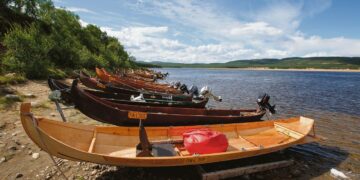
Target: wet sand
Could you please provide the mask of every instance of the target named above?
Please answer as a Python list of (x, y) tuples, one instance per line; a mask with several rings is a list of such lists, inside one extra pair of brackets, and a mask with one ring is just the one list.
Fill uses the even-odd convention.
[[(275, 153), (263, 158), (274, 158), (278, 156), (295, 159), (295, 164), (289, 167), (249, 175), (240, 177), (233, 179), (287, 179), (291, 178), (302, 179), (333, 179), (330, 174), (331, 168), (335, 168), (343, 172), (353, 179), (360, 179), (360, 117), (330, 112), (309, 111), (304, 115), (316, 119), (316, 133), (328, 138), (326, 141), (299, 146), (285, 150), (280, 153)], [(24, 179), (61, 179), (60, 174), (47, 154), (39, 149), (28, 137), (25, 133), (21, 125), (19, 118), (19, 107), (20, 103), (16, 103), (11, 106), (1, 107), (0, 114), (0, 158), (6, 160), (0, 163), (0, 179), (13, 179), (17, 177)], [(195, 167), (155, 168), (132, 168), (98, 165), (90, 163), (69, 161), (56, 158), (57, 162), (68, 178), (73, 179), (187, 179), (198, 179), (199, 177)], [(35, 106), (32, 111), (37, 115), (59, 120), (61, 119), (59, 114), (55, 109), (55, 105), (49, 101), (47, 97), (49, 92), (46, 81), (29, 81), (28, 83), (10, 87), (21, 94), (32, 94), (36, 96), (32, 98), (25, 98), (24, 102), (35, 102)], [(70, 122), (88, 124), (105, 125), (92, 120), (74, 109), (64, 110), (65, 115)], [(245, 161), (254, 161), (253, 160), (240, 160), (206, 165), (206, 169), (212, 170), (227, 166), (231, 167), (242, 163)], [(284, 118), (290, 116), (291, 112), (270, 117), (273, 118)], [(36, 158), (31, 157), (38, 152), (40, 157)]]

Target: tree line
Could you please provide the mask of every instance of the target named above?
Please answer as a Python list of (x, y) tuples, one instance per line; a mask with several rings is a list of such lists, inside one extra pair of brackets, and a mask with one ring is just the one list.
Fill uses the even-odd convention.
[(97, 26), (90, 24), (85, 27), (82, 27), (79, 20), (79, 16), (67, 10), (55, 8), (51, 0), (1, 0), (0, 6), (0, 74), (14, 72), (25, 76), (30, 79), (45, 78), (51, 75), (61, 75), (76, 69), (93, 69), (97, 66), (109, 69), (135, 67), (134, 57), (131, 57), (124, 49), (123, 45), (114, 37), (109, 36)]

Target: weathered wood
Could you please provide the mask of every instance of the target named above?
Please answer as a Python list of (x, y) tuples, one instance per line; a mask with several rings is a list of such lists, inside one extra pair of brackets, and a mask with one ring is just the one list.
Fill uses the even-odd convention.
[[(289, 166), (293, 164), (294, 162), (292, 159), (290, 160), (286, 160), (268, 163), (254, 165), (229, 169), (212, 172), (204, 172), (204, 170), (201, 171), (203, 171), (201, 175), (202, 179), (205, 180), (216, 180), (230, 178), (248, 174), (265, 171)], [(202, 169), (201, 166), (200, 169)]]

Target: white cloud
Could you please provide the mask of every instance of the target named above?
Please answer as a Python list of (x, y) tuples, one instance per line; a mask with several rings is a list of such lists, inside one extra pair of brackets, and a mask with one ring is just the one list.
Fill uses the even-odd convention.
[(230, 35), (241, 36), (245, 36), (264, 35), (271, 36), (280, 35), (282, 32), (282, 30), (269, 26), (270, 25), (264, 22), (255, 22), (253, 23), (247, 23), (241, 26), (230, 29)]
[(97, 14), (97, 13), (91, 10), (85, 8), (75, 7), (64, 7), (66, 8), (61, 7), (57, 7), (57, 8), (67, 10), (73, 12), (79, 13), (80, 12), (93, 14)]
[(85, 27), (90, 24), (86, 22), (81, 19), (79, 19), (80, 25), (83, 27)]
[[(134, 21), (132, 25), (115, 28), (111, 25), (100, 28), (110, 35), (118, 38), (128, 51), (139, 60), (152, 61), (161, 61), (191, 63), (198, 63), (223, 62), (240, 59), (267, 58), (282, 58), (292, 56), (360, 56), (360, 39), (351, 39), (342, 37), (326, 38), (318, 36), (309, 36), (299, 30), (300, 25), (304, 18), (315, 15), (325, 10), (331, 5), (331, 1), (327, 0), (290, 2), (286, 1), (268, 1), (260, 8), (256, 9), (247, 17), (240, 18), (223, 11), (209, 1), (185, 1), (181, 0), (173, 1), (150, 1), (143, 0), (136, 2), (129, 2), (135, 5), (129, 9), (150, 18), (154, 17), (168, 20), (167, 23), (159, 23), (155, 25), (142, 21)], [(73, 11), (87, 12), (83, 9), (69, 8)], [(82, 26), (89, 24), (81, 20)]]

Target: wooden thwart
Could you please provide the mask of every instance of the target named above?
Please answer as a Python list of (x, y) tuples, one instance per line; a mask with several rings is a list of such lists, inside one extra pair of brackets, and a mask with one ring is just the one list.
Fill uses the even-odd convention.
[(214, 180), (230, 178), (248, 174), (265, 171), (289, 166), (293, 164), (295, 160), (289, 159), (291, 160), (285, 160), (267, 163), (253, 165), (229, 169), (216, 171), (214, 172), (206, 172), (201, 166), (197, 166), (198, 171), (201, 175), (202, 180)]

